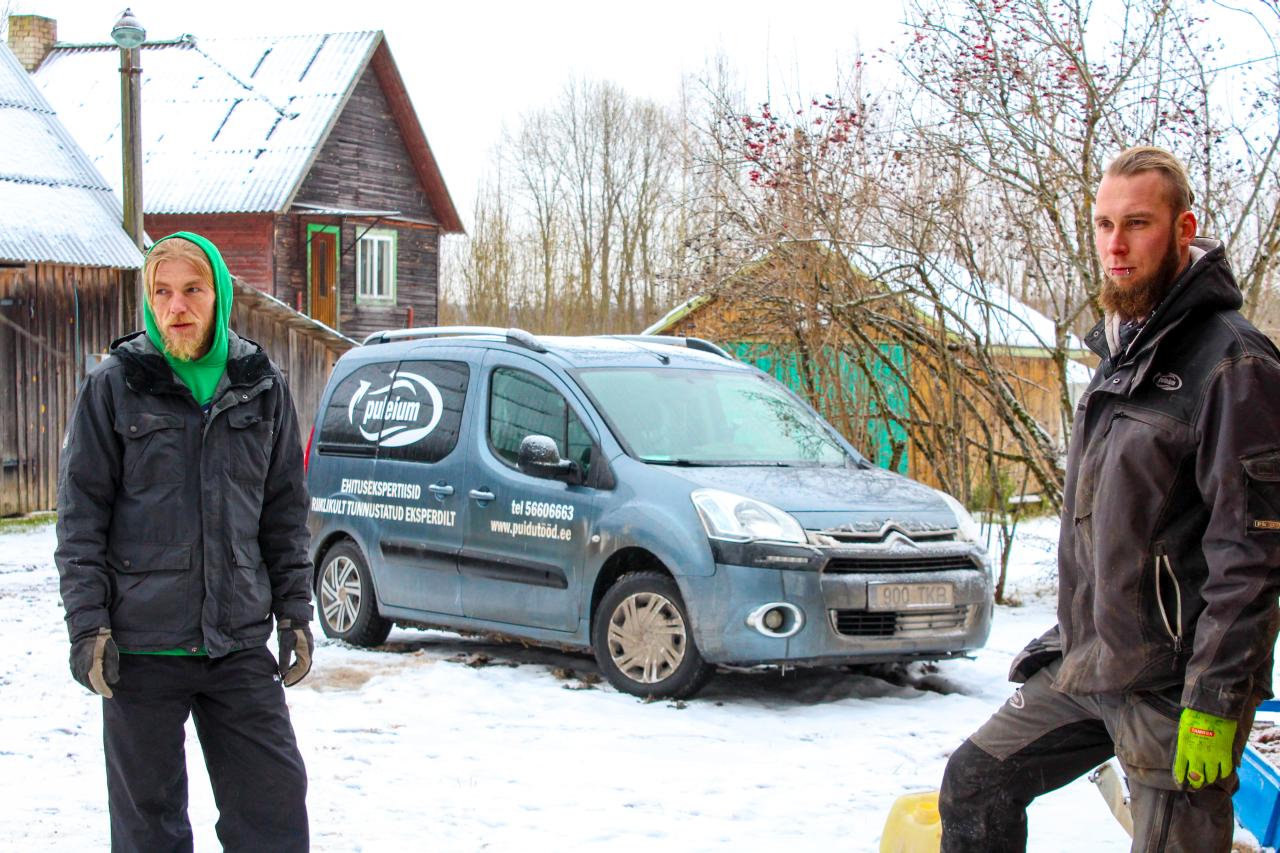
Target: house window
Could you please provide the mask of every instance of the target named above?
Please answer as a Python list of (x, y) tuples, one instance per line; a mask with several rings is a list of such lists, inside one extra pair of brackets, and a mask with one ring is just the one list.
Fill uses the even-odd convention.
[(392, 230), (372, 229), (360, 236), (357, 246), (357, 302), (369, 302), (394, 303), (396, 298), (396, 232)]

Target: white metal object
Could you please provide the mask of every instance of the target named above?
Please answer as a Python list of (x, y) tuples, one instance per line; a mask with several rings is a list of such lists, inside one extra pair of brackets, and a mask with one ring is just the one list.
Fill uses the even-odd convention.
[(1095, 769), (1088, 777), (1097, 787), (1112, 813), (1131, 838), (1134, 834), (1133, 823), (1128, 794), (1125, 783), (1109, 761)]

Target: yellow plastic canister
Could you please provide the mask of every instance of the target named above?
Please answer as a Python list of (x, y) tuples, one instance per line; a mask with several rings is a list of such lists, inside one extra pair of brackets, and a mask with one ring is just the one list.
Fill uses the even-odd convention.
[(880, 842), (880, 853), (939, 853), (942, 830), (938, 808), (938, 790), (903, 795), (896, 800), (890, 810)]

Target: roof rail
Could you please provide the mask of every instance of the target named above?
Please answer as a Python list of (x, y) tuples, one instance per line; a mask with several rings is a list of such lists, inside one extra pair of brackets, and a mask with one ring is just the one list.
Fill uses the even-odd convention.
[(404, 340), (455, 337), (489, 336), (503, 338), (506, 342), (540, 353), (547, 352), (547, 347), (536, 337), (523, 329), (479, 326), (437, 326), (387, 330), (371, 333), (362, 341), (362, 345), (378, 344)]
[(730, 353), (714, 343), (701, 338), (658, 335), (610, 335), (611, 338), (637, 343), (647, 343), (674, 346), (680, 346), (713, 354), (729, 360), (734, 360)]

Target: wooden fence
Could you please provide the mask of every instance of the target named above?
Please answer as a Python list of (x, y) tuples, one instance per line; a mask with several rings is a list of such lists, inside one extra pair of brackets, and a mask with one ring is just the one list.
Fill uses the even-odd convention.
[(303, 315), (276, 299), (237, 279), (231, 326), (238, 334), (258, 342), (285, 375), (297, 410), (301, 436), (304, 446), (317, 412), (320, 397), (335, 362), (342, 353), (354, 346), (356, 342)]

